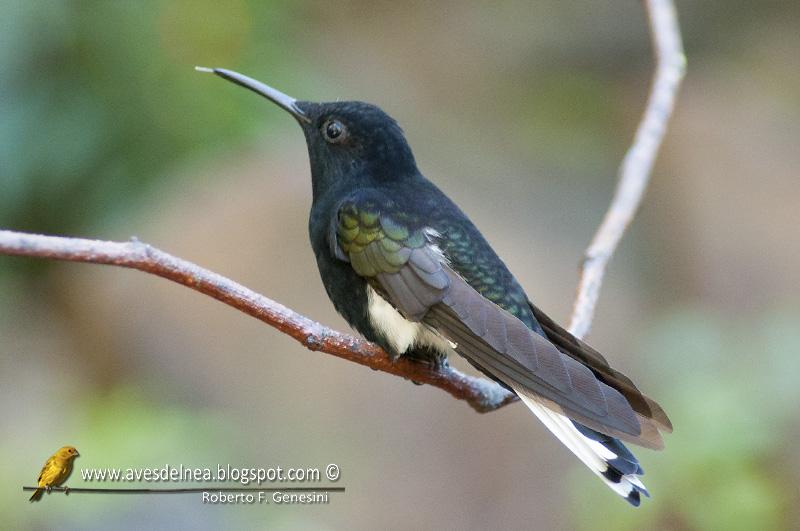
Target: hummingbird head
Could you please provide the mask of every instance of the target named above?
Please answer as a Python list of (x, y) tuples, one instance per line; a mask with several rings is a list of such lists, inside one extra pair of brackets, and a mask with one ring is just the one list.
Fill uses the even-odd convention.
[(413, 154), (398, 123), (375, 105), (354, 101), (317, 103), (297, 100), (247, 76), (228, 70), (197, 67), (198, 70), (210, 72), (262, 95), (288, 112), (297, 120), (304, 132), (309, 154), (315, 198), (341, 183), (360, 183), (396, 181), (416, 176), (417, 169)]

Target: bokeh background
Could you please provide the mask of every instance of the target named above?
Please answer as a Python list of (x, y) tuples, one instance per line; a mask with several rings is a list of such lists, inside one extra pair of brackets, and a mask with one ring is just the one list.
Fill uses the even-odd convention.
[[(678, 1), (690, 69), (640, 215), (611, 263), (590, 341), (667, 408), (676, 427), (663, 453), (639, 450), (653, 498), (634, 511), (602, 485), (519, 404), (482, 416), (443, 393), (305, 349), (275, 330), (185, 288), (139, 273), (115, 268), (0, 257), (0, 509), (4, 528), (37, 529), (119, 528), (454, 529), (649, 529), (780, 529), (800, 527), (799, 407), (800, 296), (800, 12), (797, 2)], [(569, 315), (580, 256), (610, 200), (617, 168), (643, 107), (653, 67), (644, 11), (637, 1), (523, 2), (258, 1), (30, 2), (0, 2), (0, 228), (117, 240), (134, 236), (242, 282), (323, 323), (347, 330), (326, 299), (306, 238), (311, 183), (303, 137), (291, 118), (263, 99), (193, 69), (195, 64), (236, 68), (305, 100), (359, 99), (377, 103), (402, 123), (423, 170), (470, 214), (539, 305), (561, 321)], [(79, 447), (78, 467), (191, 465), (277, 466), (340, 464), (346, 491), (324, 506), (203, 506), (196, 497), (53, 496), (29, 505), (19, 486), (32, 483), (44, 459), (64, 443)]]

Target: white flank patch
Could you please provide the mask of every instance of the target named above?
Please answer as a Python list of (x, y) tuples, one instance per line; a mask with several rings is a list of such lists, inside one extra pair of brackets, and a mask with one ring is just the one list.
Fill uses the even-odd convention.
[(644, 489), (644, 486), (635, 474), (623, 475), (619, 483), (611, 482), (601, 474), (608, 469), (607, 461), (615, 459), (617, 455), (597, 441), (587, 438), (577, 429), (569, 418), (551, 410), (517, 390), (518, 395), (525, 404), (566, 447), (572, 452), (613, 490), (625, 498), (634, 490), (634, 486)]
[(381, 333), (397, 352), (404, 353), (410, 348), (416, 346), (429, 346), (438, 352), (449, 353), (456, 346), (438, 335), (425, 325), (407, 320), (390, 304), (370, 287), (368, 285), (367, 289), (368, 301), (368, 316), (371, 324)]

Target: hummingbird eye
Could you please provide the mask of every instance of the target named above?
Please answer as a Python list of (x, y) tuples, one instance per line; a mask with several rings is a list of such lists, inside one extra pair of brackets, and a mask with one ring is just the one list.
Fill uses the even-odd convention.
[(348, 135), (347, 128), (338, 120), (333, 119), (325, 122), (321, 128), (322, 134), (326, 141), (333, 144), (342, 142)]

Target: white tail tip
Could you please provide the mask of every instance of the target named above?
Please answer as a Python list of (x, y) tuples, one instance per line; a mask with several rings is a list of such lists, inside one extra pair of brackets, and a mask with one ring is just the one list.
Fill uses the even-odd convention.
[(518, 391), (518, 395), (525, 404), (565, 446), (575, 454), (589, 469), (603, 480), (606, 485), (633, 505), (638, 506), (640, 502), (640, 494), (650, 496), (636, 473), (630, 474), (622, 474), (611, 468), (609, 462), (618, 457), (615, 453), (602, 444), (583, 435), (575, 426), (569, 418), (551, 410), (530, 397)]

